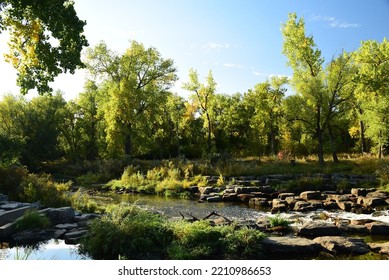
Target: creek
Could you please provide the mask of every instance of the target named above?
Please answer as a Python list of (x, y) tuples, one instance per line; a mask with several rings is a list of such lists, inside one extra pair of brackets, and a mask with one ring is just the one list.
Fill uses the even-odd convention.
[[(101, 193), (91, 197), (97, 204), (102, 205), (125, 203), (131, 205), (135, 205), (143, 209), (161, 214), (169, 218), (176, 219), (182, 218), (182, 214), (186, 217), (190, 218), (192, 216), (200, 219), (213, 212), (215, 212), (231, 220), (249, 220), (254, 221), (261, 217), (273, 217), (278, 214), (272, 214), (269, 208), (256, 208), (247, 203), (218, 202), (214, 203), (207, 202), (201, 203), (195, 200), (168, 198), (160, 196), (150, 195), (122, 194), (108, 193)], [(56, 240), (52, 239), (47, 242), (42, 243), (29, 247), (0, 248), (0, 260), (4, 259), (9, 260), (19, 259), (40, 260), (81, 260), (89, 258), (78, 254), (76, 245), (68, 245), (62, 240)], [(328, 222), (332, 222), (338, 219), (359, 220), (368, 219), (385, 222), (389, 224), (389, 208), (374, 211), (372, 214), (357, 214), (338, 210), (334, 211), (318, 210), (304, 213), (300, 212), (292, 211), (280, 214), (283, 218), (288, 219), (293, 223), (291, 225), (298, 228), (307, 222), (314, 220), (321, 219), (325, 216)]]

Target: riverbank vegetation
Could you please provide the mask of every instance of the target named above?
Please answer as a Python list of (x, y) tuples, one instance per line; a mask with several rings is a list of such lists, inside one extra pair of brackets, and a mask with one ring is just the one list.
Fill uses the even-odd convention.
[(237, 228), (233, 225), (219, 226), (212, 226), (209, 221), (204, 220), (191, 223), (186, 221), (169, 221), (160, 216), (132, 206), (117, 205), (107, 208), (107, 214), (93, 223), (87, 237), (81, 242), (80, 252), (90, 255), (94, 259), (213, 259), (258, 259), (262, 253), (260, 242), (266, 235), (256, 229), (243, 228)]

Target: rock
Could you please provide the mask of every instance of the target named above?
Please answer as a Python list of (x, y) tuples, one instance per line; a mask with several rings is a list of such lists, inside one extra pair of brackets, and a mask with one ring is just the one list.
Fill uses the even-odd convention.
[(314, 239), (313, 241), (319, 244), (328, 250), (337, 255), (361, 255), (370, 252), (369, 246), (360, 238), (354, 238), (339, 236), (322, 236)]
[(354, 204), (353, 202), (349, 201), (341, 201), (337, 202), (338, 207), (342, 210), (346, 211), (350, 211), (352, 207)]
[(249, 200), (249, 203), (254, 205), (256, 206), (260, 206), (264, 207), (269, 206), (268, 200), (266, 198), (262, 198), (254, 197)]
[(317, 221), (313, 222), (309, 222), (304, 224), (297, 233), (300, 236), (310, 237), (329, 236), (338, 236), (343, 234), (343, 231), (335, 225), (320, 221)]
[(306, 238), (292, 237), (269, 237), (264, 239), (261, 243), (263, 248), (266, 253), (266, 257), (270, 259), (280, 259), (284, 260), (287, 259), (295, 259), (314, 258), (324, 249), (319, 244), (310, 240)]
[(60, 208), (48, 208), (38, 211), (41, 213), (46, 215), (49, 219), (52, 225), (68, 223), (73, 223), (75, 220), (75, 210), (70, 207), (64, 207)]
[(367, 192), (368, 192), (366, 188), (352, 188), (351, 190), (351, 194), (357, 197), (360, 196), (366, 196)]
[(77, 223), (68, 223), (66, 224), (58, 224), (53, 228), (58, 229), (63, 229), (68, 230), (73, 229), (79, 226), (78, 225)]
[(237, 196), (239, 201), (245, 202), (249, 202), (250, 200), (250, 199), (254, 198), (254, 195), (250, 194), (242, 193), (243, 194), (238, 194)]
[(271, 213), (286, 212), (288, 209), (286, 201), (278, 199), (273, 199), (272, 202), (272, 206)]
[(206, 195), (211, 193), (214, 192), (214, 188), (209, 186), (207, 187), (200, 187), (199, 190), (202, 195)]
[(386, 192), (381, 190), (377, 190), (377, 191), (367, 193), (366, 196), (366, 197), (370, 198), (368, 197), (380, 198), (385, 199), (389, 197), (389, 194)]
[(384, 235), (388, 236), (389, 234), (389, 225), (384, 223), (378, 222), (371, 222), (373, 223), (369, 223), (365, 224), (365, 225), (369, 231), (371, 235)]
[(364, 225), (366, 224), (375, 222), (375, 220), (371, 219), (359, 219), (357, 220), (351, 220), (350, 223), (352, 225)]
[(12, 237), (13, 242), (14, 242), (19, 245), (30, 244), (38, 243), (38, 242), (50, 239), (52, 236), (52, 232), (45, 230), (39, 230), (35, 229), (33, 230), (26, 230), (15, 233)]
[(4, 202), (8, 201), (8, 196), (3, 194), (0, 194), (0, 202)]
[(336, 202), (332, 201), (329, 201), (327, 200), (323, 202), (323, 208), (326, 210), (338, 210), (339, 208), (338, 204)]
[(222, 197), (218, 195), (216, 196), (210, 196), (206, 198), (206, 201), (209, 202), (218, 202), (222, 201)]
[(222, 200), (228, 202), (234, 202), (238, 201), (238, 195), (235, 193), (224, 193), (222, 197)]
[[(363, 204), (366, 207), (374, 207), (383, 206), (387, 205), (386, 201), (382, 198), (376, 197), (363, 197), (361, 200), (359, 197), (358, 201), (361, 201), (357, 203), (359, 204)], [(360, 203), (361, 202), (363, 203)]]
[(338, 226), (341, 230), (348, 234), (353, 235), (365, 235), (369, 234), (369, 230), (363, 225), (343, 224)]
[(296, 195), (293, 193), (280, 193), (278, 196), (279, 199), (284, 200), (288, 197), (293, 197)]
[(313, 209), (312, 205), (309, 203), (305, 201), (297, 201), (294, 206), (293, 209), (294, 211), (298, 211), (303, 212), (312, 211)]
[(58, 239), (59, 239), (63, 237), (63, 235), (68, 231), (65, 229), (60, 229), (56, 230), (53, 234), (53, 237), (51, 238)]
[(373, 251), (382, 254), (389, 254), (389, 242), (384, 242), (386, 243), (368, 243), (368, 245), (371, 249)]
[(84, 229), (78, 229), (73, 231), (65, 233), (64, 238), (66, 244), (77, 244), (81, 238), (85, 236), (88, 232), (88, 230)]
[(319, 200), (323, 197), (321, 197), (321, 192), (319, 191), (307, 191), (300, 193), (300, 198), (304, 199), (305, 200)]

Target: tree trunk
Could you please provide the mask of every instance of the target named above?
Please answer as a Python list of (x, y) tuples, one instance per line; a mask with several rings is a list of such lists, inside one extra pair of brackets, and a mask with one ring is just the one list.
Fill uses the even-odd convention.
[(129, 126), (126, 137), (125, 142), (125, 155), (127, 155), (131, 156), (133, 151), (131, 150), (133, 150), (132, 143), (132, 132), (131, 125), (129, 125)]
[(210, 153), (211, 153), (212, 146), (211, 141), (211, 137), (212, 129), (209, 115), (207, 112), (206, 115), (208, 123), (207, 141), (207, 152)]
[(360, 133), (361, 149), (362, 155), (368, 152), (367, 150), (367, 146), (365, 136), (365, 128), (364, 124), (362, 120), (359, 121), (360, 129)]
[(340, 162), (339, 161), (337, 155), (335, 144), (335, 141), (334, 136), (332, 132), (332, 129), (330, 125), (328, 125), (328, 129), (330, 140), (331, 149), (333, 160), (336, 163)]
[(323, 130), (319, 129), (317, 134), (318, 142), (318, 155), (319, 163), (320, 165), (324, 165), (324, 160), (323, 143), (322, 131)]
[(323, 131), (321, 127), (320, 120), (321, 122), (321, 115), (320, 106), (318, 105), (316, 109), (317, 109), (316, 122), (316, 134), (318, 142), (318, 155), (319, 163), (320, 165), (324, 165), (324, 161), (323, 142)]

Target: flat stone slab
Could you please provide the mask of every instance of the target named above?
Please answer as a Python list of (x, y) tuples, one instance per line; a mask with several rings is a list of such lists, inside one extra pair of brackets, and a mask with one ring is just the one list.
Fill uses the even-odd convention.
[(15, 220), (20, 217), (23, 216), (26, 211), (35, 208), (31, 205), (27, 206), (26, 206), (18, 208), (0, 213), (0, 226), (4, 225), (10, 222)]
[(389, 235), (389, 225), (379, 222), (371, 222), (373, 223), (369, 223), (365, 224), (365, 225), (369, 231), (371, 235)]
[(297, 238), (285, 237), (269, 237), (264, 239), (261, 243), (263, 248), (267, 254), (270, 258), (279, 259), (296, 259), (313, 258), (317, 256), (323, 249), (321, 245), (309, 239), (305, 238), (295, 237)]
[(73, 229), (78, 227), (78, 224), (76, 223), (68, 223), (64, 224), (58, 224), (54, 227), (57, 229), (63, 229), (68, 230)]
[(333, 224), (330, 224), (325, 222), (317, 221), (318, 222), (312, 221), (314, 222), (309, 222), (303, 225), (297, 233), (300, 236), (310, 237), (329, 236), (338, 236), (343, 234), (343, 232), (340, 228)]
[(389, 254), (389, 242), (384, 242), (386, 243), (368, 243), (368, 245), (371, 249), (372, 251), (377, 252), (381, 254)]
[(319, 244), (328, 250), (337, 255), (362, 255), (370, 252), (369, 246), (360, 238), (355, 238), (339, 236), (322, 236), (314, 239), (313, 241)]

